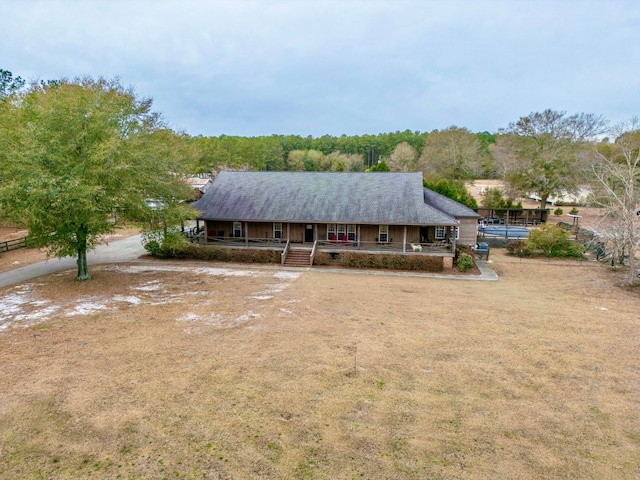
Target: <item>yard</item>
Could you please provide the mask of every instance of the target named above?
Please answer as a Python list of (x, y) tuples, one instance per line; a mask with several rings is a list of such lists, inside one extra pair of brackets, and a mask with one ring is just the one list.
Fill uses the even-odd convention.
[(520, 260), (494, 248), (491, 259), (501, 281), (491, 282), (332, 272), (327, 270), (296, 271), (273, 268), (230, 268), (211, 264), (151, 262), (92, 267), (92, 281), (77, 283), (71, 271), (0, 289), (0, 478), (23, 479), (57, 478), (368, 479), (513, 479), (528, 478), (635, 479), (640, 477), (640, 291), (620, 289), (609, 271), (592, 262)]

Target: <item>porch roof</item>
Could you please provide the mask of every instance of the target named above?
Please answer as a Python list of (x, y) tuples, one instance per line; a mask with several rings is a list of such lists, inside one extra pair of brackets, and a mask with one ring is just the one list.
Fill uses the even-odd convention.
[(455, 225), (459, 223), (455, 218), (425, 203), (421, 172), (405, 173), (378, 172), (374, 173), (338, 172), (244, 172), (222, 171), (201, 199), (192, 205), (202, 212), (201, 219), (215, 220), (259, 221), (274, 222), (383, 224), (410, 225)]
[(470, 208), (456, 201), (427, 188), (424, 188), (424, 198), (425, 202), (441, 211), (458, 218), (474, 218), (478, 219), (483, 217)]

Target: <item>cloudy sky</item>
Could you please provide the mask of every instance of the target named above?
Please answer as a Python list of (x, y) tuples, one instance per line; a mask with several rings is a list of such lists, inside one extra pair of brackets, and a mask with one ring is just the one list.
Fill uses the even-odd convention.
[(525, 115), (548, 108), (575, 113), (596, 113), (616, 122), (640, 114), (640, 3), (636, 0), (438, 0), (0, 0), (0, 68), (29, 80), (84, 76), (119, 77), (124, 86), (133, 86), (139, 96), (150, 97), (171, 127), (193, 135), (362, 135), (410, 129), (423, 132), (455, 125), (492, 133)]

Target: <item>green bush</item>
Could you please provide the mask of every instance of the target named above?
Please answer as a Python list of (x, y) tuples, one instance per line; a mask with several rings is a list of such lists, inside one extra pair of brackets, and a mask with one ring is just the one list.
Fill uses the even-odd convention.
[(556, 208), (553, 213), (554, 213), (555, 216), (561, 216), (563, 214), (563, 210), (560, 208)]
[(532, 254), (540, 254), (552, 258), (566, 257), (581, 258), (584, 256), (584, 247), (578, 243), (569, 239), (570, 233), (565, 231), (556, 225), (544, 225), (538, 229), (532, 230), (528, 238), (524, 242), (523, 250)]
[(157, 241), (153, 240), (151, 240), (144, 244), (144, 247), (147, 252), (151, 255), (155, 257), (159, 256), (160, 249), (160, 245)]
[(469, 254), (463, 252), (458, 256), (457, 263), (458, 270), (461, 272), (465, 272), (466, 271), (473, 267), (474, 264), (473, 259)]
[(569, 214), (573, 215), (577, 215), (579, 211), (578, 210), (578, 209), (574, 207), (570, 210)]
[(168, 231), (161, 243), (157, 256), (161, 258), (184, 258), (187, 256), (189, 248), (191, 244), (184, 234), (178, 231)]

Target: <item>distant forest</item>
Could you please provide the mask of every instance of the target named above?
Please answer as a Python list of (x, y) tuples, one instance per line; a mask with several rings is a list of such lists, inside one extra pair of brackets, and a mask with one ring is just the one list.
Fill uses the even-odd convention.
[[(420, 165), (420, 158), (430, 136), (443, 134), (456, 144), (473, 143), (472, 152), (467, 148), (466, 156), (472, 155), (474, 159), (465, 159), (465, 163), (484, 163), (485, 168), (490, 165), (490, 145), (495, 143), (497, 137), (489, 132), (475, 133), (454, 126), (442, 132), (435, 131), (431, 133), (407, 130), (373, 135), (351, 136), (343, 135), (338, 137), (327, 135), (319, 137), (292, 135), (279, 135), (252, 137), (226, 136), (193, 138), (198, 154), (197, 173), (208, 173), (227, 168), (236, 169), (286, 171), (363, 171), (374, 168), (381, 163), (396, 171), (424, 170), (425, 165)], [(492, 172), (477, 172), (467, 173), (487, 174), (492, 177)]]

